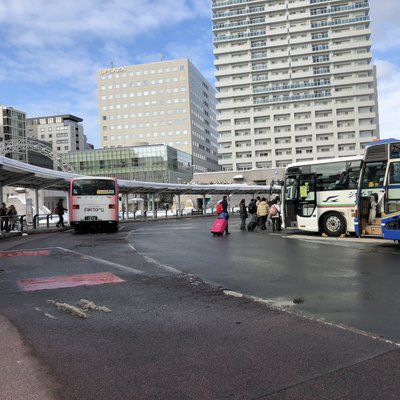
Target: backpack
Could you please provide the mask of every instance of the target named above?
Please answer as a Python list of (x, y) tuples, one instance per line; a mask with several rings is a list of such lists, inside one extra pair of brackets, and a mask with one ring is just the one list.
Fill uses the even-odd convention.
[(256, 213), (257, 209), (256, 204), (255, 202), (251, 202), (248, 206), (248, 210), (250, 214), (252, 214)]
[(223, 211), (223, 207), (222, 203), (218, 203), (217, 205), (216, 212), (217, 214), (221, 214), (224, 210)]
[(276, 216), (278, 212), (277, 208), (273, 205), (272, 205), (269, 210), (269, 214), (271, 217)]

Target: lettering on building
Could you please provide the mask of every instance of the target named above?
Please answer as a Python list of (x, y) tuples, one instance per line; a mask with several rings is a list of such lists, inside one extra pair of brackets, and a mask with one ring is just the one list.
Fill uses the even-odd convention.
[(110, 68), (101, 70), (100, 73), (101, 75), (114, 73), (125, 72), (126, 70), (126, 68), (124, 67), (117, 67), (113, 68)]

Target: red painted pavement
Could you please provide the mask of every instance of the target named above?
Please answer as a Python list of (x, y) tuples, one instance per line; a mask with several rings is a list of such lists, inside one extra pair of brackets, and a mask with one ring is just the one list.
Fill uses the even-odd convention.
[(23, 291), (33, 291), (63, 288), (74, 287), (86, 285), (97, 285), (111, 283), (119, 283), (124, 281), (115, 275), (109, 272), (101, 273), (75, 275), (71, 275), (47, 277), (30, 279), (24, 279), (20, 280), (20, 285)]
[(49, 255), (51, 251), (47, 250), (34, 250), (32, 251), (16, 251), (0, 252), (0, 258), (5, 257), (24, 256), (36, 256)]

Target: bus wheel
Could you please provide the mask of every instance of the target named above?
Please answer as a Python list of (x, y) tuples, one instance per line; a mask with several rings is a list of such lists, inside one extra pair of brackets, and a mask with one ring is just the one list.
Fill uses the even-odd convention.
[(325, 215), (322, 222), (322, 232), (326, 234), (327, 236), (332, 237), (340, 237), (341, 235), (345, 233), (345, 220), (341, 214), (333, 212), (330, 212)]

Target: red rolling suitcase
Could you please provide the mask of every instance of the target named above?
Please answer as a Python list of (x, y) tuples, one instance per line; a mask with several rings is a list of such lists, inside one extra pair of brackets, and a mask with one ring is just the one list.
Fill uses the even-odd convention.
[(213, 224), (211, 231), (211, 232), (215, 237), (215, 235), (222, 236), (225, 231), (228, 224), (228, 221), (224, 218), (217, 218)]

